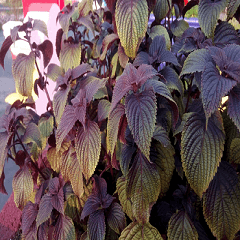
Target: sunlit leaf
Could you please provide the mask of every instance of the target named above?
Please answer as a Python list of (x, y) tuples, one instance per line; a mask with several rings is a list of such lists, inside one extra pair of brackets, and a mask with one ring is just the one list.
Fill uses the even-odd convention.
[(42, 147), (41, 136), (40, 130), (39, 130), (38, 126), (34, 123), (30, 123), (27, 127), (23, 137), (22, 142), (27, 144), (28, 143), (35, 142), (38, 146), (40, 148)]
[(177, 213), (173, 214), (169, 222), (168, 227), (167, 235), (169, 240), (178, 239), (187, 239), (198, 240), (198, 233), (193, 223), (186, 212), (184, 211), (178, 211)]
[(217, 111), (212, 116), (208, 121), (207, 131), (206, 128), (206, 119), (197, 113), (193, 113), (187, 120), (183, 129), (182, 136), (182, 150), (181, 152), (183, 169), (186, 175), (186, 177), (190, 185), (197, 194), (201, 197), (208, 187), (216, 172), (221, 159), (224, 147), (224, 141), (225, 139), (223, 125), (221, 117)]
[(80, 17), (80, 19), (78, 19), (78, 23), (83, 25), (87, 28), (92, 31), (94, 38), (95, 36), (95, 32), (94, 27), (95, 27), (90, 15), (86, 15), (88, 16), (83, 17), (85, 16)]
[(235, 234), (238, 232), (240, 223), (240, 204), (239, 200), (240, 194), (240, 185), (239, 178), (235, 171), (229, 163), (223, 161), (220, 165), (216, 174), (214, 178), (211, 182), (208, 189), (203, 195), (203, 212), (205, 219), (213, 234), (217, 239), (233, 239)]
[(142, 225), (137, 222), (132, 222), (123, 230), (119, 239), (120, 240), (130, 240), (134, 239), (139, 240), (137, 239), (146, 240), (163, 240), (163, 239), (157, 229), (149, 223)]
[(128, 182), (126, 187), (127, 189), (127, 197), (130, 197), (132, 201), (132, 209), (134, 217), (136, 218), (138, 222), (143, 224), (148, 222), (149, 220), (151, 208), (158, 198), (160, 191), (160, 177), (155, 165), (155, 164), (149, 162), (143, 155), (143, 154), (138, 152), (134, 160), (134, 162), (128, 173)]
[(35, 31), (33, 30), (37, 30), (45, 34), (46, 37), (48, 37), (48, 32), (46, 23), (43, 21), (38, 19), (34, 19), (32, 30)]
[(65, 44), (64, 42), (60, 52), (60, 57), (59, 57), (61, 65), (65, 71), (66, 72), (69, 68), (72, 69), (80, 65), (81, 57), (81, 45), (80, 43), (76, 44), (67, 43), (67, 41)]
[(34, 184), (33, 183), (33, 179), (28, 167), (26, 166), (22, 167), (24, 168), (19, 169), (16, 173), (13, 178), (12, 185), (13, 190), (14, 194), (14, 201), (17, 207), (22, 210), (26, 204), (30, 196), (33, 191)]
[(127, 56), (131, 58), (135, 57), (140, 44), (146, 32), (148, 23), (148, 8), (146, 0), (129, 0), (127, 1), (123, 0), (118, 0), (116, 4), (115, 18), (116, 22), (117, 31), (120, 39), (121, 44), (123, 47)]
[(214, 31), (217, 24), (217, 20), (219, 19), (220, 14), (226, 7), (228, 3), (228, 1), (224, 0), (213, 2), (210, 0), (201, 0), (199, 4), (198, 13), (198, 20), (201, 28), (204, 33), (207, 37), (213, 37)]
[(7, 145), (9, 138), (10, 137), (8, 133), (6, 132), (0, 132), (0, 175), (1, 177), (3, 172), (6, 156), (7, 158), (7, 151), (8, 153)]
[(28, 98), (25, 96), (20, 95), (22, 94), (15, 92), (17, 93), (12, 93), (8, 95), (5, 99), (5, 102), (11, 104), (11, 105), (14, 104), (15, 101), (20, 100), (22, 102), (23, 102)]
[(34, 70), (35, 56), (34, 52), (32, 52), (28, 55), (22, 54), (23, 53), (18, 54), (15, 60), (13, 61), (12, 70), (13, 77), (15, 81), (15, 85), (17, 90), (21, 95), (30, 97), (32, 96), (33, 82), (33, 74)]
[(89, 216), (88, 225), (88, 235), (90, 240), (94, 240), (98, 239), (99, 240), (104, 240), (105, 238), (105, 233), (106, 229), (105, 218), (103, 209), (101, 209), (94, 212)]
[(77, 156), (80, 162), (80, 167), (81, 165), (82, 169), (84, 175), (87, 180), (91, 177), (94, 172), (98, 162), (101, 148), (101, 133), (97, 123), (90, 121), (86, 124), (85, 131), (83, 127), (79, 128), (76, 139), (76, 144), (75, 142)]
[(161, 20), (165, 18), (169, 10), (170, 7), (171, 9), (171, 1), (165, 0), (157, 0), (153, 10), (153, 13), (155, 17), (155, 19), (159, 25), (161, 22)]
[(154, 92), (151, 90), (145, 90), (144, 92), (138, 93), (129, 94), (126, 98), (125, 107), (126, 114), (129, 126), (132, 133), (135, 141), (139, 148), (149, 160), (150, 145), (153, 134), (155, 127), (157, 109), (156, 102), (156, 98)]
[(126, 220), (125, 215), (122, 209), (121, 205), (115, 202), (111, 205), (109, 212), (107, 216), (107, 221), (109, 225), (116, 233), (121, 234), (121, 233), (126, 226)]
[(114, 42), (115, 41), (119, 39), (118, 35), (113, 33), (109, 35), (108, 35), (103, 39), (102, 46), (102, 53), (100, 57), (100, 59), (102, 62), (105, 58), (107, 53), (107, 51), (111, 46)]
[(104, 99), (103, 99), (99, 102), (98, 107), (98, 121), (101, 121), (107, 118), (108, 116), (111, 104), (108, 100)]
[(50, 63), (48, 67), (46, 76), (53, 80), (55, 82), (59, 76), (64, 76), (64, 72), (63, 68), (62, 68), (57, 65), (53, 63)]

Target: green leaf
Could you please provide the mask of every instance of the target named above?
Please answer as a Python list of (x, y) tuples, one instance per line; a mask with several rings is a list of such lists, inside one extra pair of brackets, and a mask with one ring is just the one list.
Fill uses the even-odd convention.
[(128, 216), (131, 220), (134, 220), (132, 209), (132, 203), (130, 197), (127, 196), (127, 182), (126, 178), (122, 176), (117, 179), (116, 185), (116, 189), (118, 194), (119, 200), (123, 209), (123, 210)]
[(102, 209), (96, 211), (91, 214), (90, 214), (88, 222), (88, 232), (89, 240), (96, 240), (96, 239), (100, 240), (104, 240), (105, 238), (106, 225), (105, 222), (104, 210)]
[(61, 89), (57, 91), (53, 97), (53, 109), (55, 117), (57, 124), (59, 124), (61, 120), (61, 118), (63, 114), (67, 100), (69, 92), (71, 88), (69, 85), (66, 89)]
[(216, 174), (214, 178), (211, 182), (206, 192), (203, 196), (203, 211), (204, 217), (214, 236), (218, 239), (234, 239), (235, 234), (238, 232), (240, 223), (240, 204), (239, 200), (240, 196), (240, 183), (239, 178), (236, 172), (233, 168), (229, 163), (223, 161), (220, 165)]
[(175, 161), (174, 157), (175, 151), (171, 143), (168, 147), (164, 147), (163, 144), (157, 142), (153, 145), (153, 149), (151, 149), (150, 156), (150, 160), (155, 163), (160, 177), (160, 197), (164, 196), (167, 191), (168, 191), (172, 177), (174, 169), (175, 169)]
[(212, 59), (208, 51), (209, 50), (203, 49), (198, 49), (200, 50), (196, 50), (189, 54), (187, 58), (184, 62), (184, 63), (180, 76), (181, 77), (186, 74), (192, 74), (190, 73), (200, 72), (204, 71), (205, 67), (210, 63), (208, 62), (212, 62)]
[(176, 20), (178, 19), (174, 20), (171, 24), (171, 30), (174, 36), (175, 35), (177, 37), (181, 37), (184, 31), (189, 28), (189, 24), (184, 20)]
[(28, 167), (26, 166), (22, 167), (24, 168), (19, 169), (16, 173), (13, 178), (12, 185), (13, 190), (14, 194), (14, 201), (17, 207), (21, 210), (23, 210), (24, 207), (28, 201), (33, 191), (34, 186), (33, 179)]
[(37, 19), (35, 19), (33, 24), (32, 31), (37, 30), (43, 33), (43, 35), (44, 33), (47, 38), (48, 36), (48, 32), (46, 23), (44, 21)]
[(82, 209), (81, 205), (80, 205), (78, 197), (75, 195), (71, 195), (64, 203), (64, 211), (65, 215), (69, 216), (74, 222), (80, 222), (81, 211)]
[(35, 123), (31, 122), (32, 123), (29, 123), (24, 134), (23, 139), (22, 138), (23, 143), (27, 144), (33, 142), (35, 142), (39, 148), (42, 148), (41, 134), (39, 129), (37, 125)]
[(100, 101), (98, 105), (98, 121), (101, 121), (107, 118), (108, 116), (111, 104), (108, 100), (104, 99), (100, 100)]
[(167, 235), (169, 240), (180, 239), (187, 239), (198, 240), (198, 233), (193, 223), (186, 212), (184, 211), (178, 211), (177, 213), (173, 214), (168, 224), (168, 226)]
[(46, 145), (48, 138), (51, 134), (53, 132), (54, 124), (54, 120), (53, 116), (51, 116), (47, 119), (48, 118), (41, 118), (38, 124), (38, 127), (41, 134), (42, 148), (44, 149)]
[(238, 0), (230, 0), (228, 1), (227, 12), (227, 21), (231, 19), (232, 19), (238, 8), (240, 4), (240, 1)]
[(159, 36), (163, 35), (165, 37), (167, 49), (170, 50), (171, 46), (170, 38), (168, 32), (166, 28), (160, 25), (155, 25), (155, 26), (151, 28), (149, 36), (152, 40), (157, 36)]
[(113, 33), (109, 35), (108, 35), (103, 39), (102, 46), (102, 53), (100, 57), (100, 59), (102, 62), (105, 58), (107, 53), (107, 51), (111, 46), (114, 42), (115, 41), (119, 39), (118, 35)]
[(161, 22), (161, 20), (165, 18), (169, 10), (169, 6), (171, 9), (171, 1), (165, 0), (157, 0), (153, 10), (153, 13), (155, 17), (155, 19), (159, 25)]
[(206, 119), (201, 116), (197, 113), (194, 113), (190, 115), (185, 124), (182, 133), (182, 149), (181, 153), (183, 169), (186, 175), (186, 177), (190, 185), (197, 194), (201, 197), (203, 193), (208, 187), (216, 172), (222, 156), (224, 147), (224, 131), (221, 117), (219, 112), (215, 112), (208, 121), (207, 131), (206, 128)]
[(0, 132), (0, 177), (2, 176), (3, 170), (4, 170), (5, 160), (7, 156), (8, 151), (7, 146), (10, 135), (5, 131), (6, 132)]
[(121, 233), (126, 226), (126, 220), (125, 215), (122, 209), (121, 205), (115, 202), (113, 202), (107, 215), (107, 222), (108, 224), (116, 233), (121, 234)]
[(69, 68), (72, 69), (80, 65), (81, 59), (81, 43), (76, 44), (72, 44), (67, 42), (65, 43), (63, 43), (60, 53), (60, 58), (59, 56), (61, 66), (64, 70), (66, 73)]
[(48, 67), (46, 76), (53, 80), (55, 83), (57, 79), (60, 76), (64, 76), (64, 72), (63, 68), (58, 66), (58, 65), (51, 63)]
[(116, 143), (117, 142), (118, 130), (121, 117), (125, 114), (124, 105), (120, 104), (116, 104), (118, 105), (110, 112), (108, 119), (107, 128), (107, 152), (111, 151), (110, 152), (110, 154), (113, 155)]
[(213, 2), (210, 0), (201, 0), (199, 4), (198, 13), (198, 20), (201, 28), (204, 34), (209, 38), (213, 37), (214, 31), (221, 12), (225, 9), (228, 3), (228, 1), (226, 0), (222, 0), (214, 2)]
[(230, 161), (236, 164), (240, 164), (240, 138), (236, 138), (232, 140), (230, 148), (230, 155), (229, 157)]
[(13, 77), (15, 81), (15, 84), (17, 92), (24, 96), (32, 97), (33, 83), (33, 74), (34, 70), (35, 56), (34, 52), (30, 52), (30, 53), (31, 54), (27, 55), (21, 53), (17, 55), (16, 59), (13, 61), (12, 70)]
[(237, 83), (235, 80), (221, 76), (218, 70), (212, 62), (209, 62), (202, 74), (202, 95), (203, 107), (205, 112), (206, 118), (209, 118), (213, 112), (214, 113), (217, 110), (221, 103), (222, 99)]
[(133, 135), (134, 140), (139, 148), (145, 156), (149, 159), (150, 146), (153, 134), (155, 127), (157, 109), (156, 102), (156, 98), (154, 92), (151, 90), (146, 90), (140, 93), (135, 93), (129, 94), (126, 98), (125, 106), (126, 116), (128, 121), (129, 127)]
[(112, 69), (111, 78), (114, 78), (116, 74), (117, 66), (118, 66), (119, 58), (118, 52), (116, 52), (112, 58), (111, 61), (112, 68), (111, 71)]
[(123, 230), (119, 239), (120, 240), (130, 240), (134, 239), (139, 240), (163, 240), (163, 239), (157, 229), (154, 227), (149, 223), (142, 225), (137, 222), (132, 222)]
[(137, 52), (140, 44), (146, 32), (148, 24), (148, 6), (146, 0), (131, 0), (127, 1), (123, 0), (118, 0), (116, 4), (115, 18), (116, 22), (117, 31), (120, 39), (121, 44), (123, 47), (127, 56), (131, 58), (135, 58)]
[(127, 197), (130, 197), (132, 202), (132, 209), (134, 217), (136, 218), (138, 222), (143, 224), (149, 222), (150, 212), (153, 205), (157, 200), (160, 192), (160, 177), (155, 165), (155, 164), (151, 163), (146, 159), (142, 153), (138, 152), (135, 158), (132, 166), (129, 171), (128, 176), (128, 182), (126, 187), (127, 189)]
[(84, 175), (87, 180), (91, 177), (94, 172), (98, 162), (101, 148), (101, 133), (99, 128), (96, 122), (89, 121), (86, 125), (85, 129), (82, 127), (79, 128), (75, 141), (76, 150), (77, 156), (79, 160), (80, 166), (82, 166), (82, 170)]

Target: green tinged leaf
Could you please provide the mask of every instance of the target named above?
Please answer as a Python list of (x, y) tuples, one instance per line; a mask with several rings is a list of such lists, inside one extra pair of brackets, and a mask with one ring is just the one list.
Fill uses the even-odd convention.
[(32, 31), (37, 30), (43, 33), (43, 35), (44, 33), (47, 38), (48, 36), (48, 32), (46, 23), (44, 21), (37, 19), (34, 20)]
[(58, 66), (58, 65), (51, 63), (48, 67), (46, 76), (51, 79), (55, 82), (56, 82), (57, 78), (60, 76), (64, 76), (64, 72), (63, 68)]
[(132, 204), (132, 209), (134, 217), (136, 218), (138, 222), (143, 224), (149, 222), (150, 212), (153, 205), (157, 200), (160, 192), (160, 177), (155, 165), (155, 164), (151, 163), (146, 159), (142, 153), (138, 152), (134, 160), (132, 167), (131, 167), (127, 176), (128, 180), (126, 188), (127, 188), (127, 197), (131, 198)]
[(154, 227), (149, 223), (142, 225), (137, 222), (132, 222), (123, 230), (119, 239), (120, 240), (130, 240), (134, 239), (139, 240), (163, 240), (163, 239), (157, 229)]
[(169, 146), (171, 144), (170, 141), (170, 140), (165, 129), (161, 126), (155, 126), (155, 129), (153, 134), (153, 138), (158, 141), (165, 147)]
[(186, 212), (184, 211), (178, 211), (177, 213), (173, 214), (168, 224), (168, 228), (167, 235), (169, 240), (180, 239), (187, 239), (198, 240), (198, 233), (193, 223)]
[(169, 10), (170, 7), (171, 9), (171, 1), (165, 0), (157, 0), (153, 10), (153, 13), (155, 17), (155, 19), (159, 25), (161, 22), (161, 20), (165, 18)]
[(184, 20), (176, 20), (178, 19), (174, 20), (171, 24), (171, 30), (173, 34), (177, 37), (181, 37), (184, 31), (189, 28), (189, 24)]
[(121, 44), (123, 47), (127, 56), (131, 58), (135, 58), (137, 52), (140, 44), (146, 32), (148, 23), (148, 6), (146, 0), (117, 0), (116, 5), (115, 17), (117, 30), (120, 40)]
[(81, 43), (76, 44), (72, 44), (67, 42), (65, 44), (64, 42), (60, 52), (60, 58), (59, 56), (61, 66), (64, 70), (66, 73), (69, 68), (72, 69), (80, 65), (81, 59)]
[(79, 202), (79, 200), (77, 196), (73, 194), (64, 202), (64, 211), (65, 215), (69, 216), (74, 222), (80, 222), (80, 220), (81, 212), (82, 208)]
[(108, 116), (111, 104), (108, 100), (104, 99), (100, 100), (100, 101), (98, 105), (98, 121), (101, 121), (107, 118)]
[(110, 113), (108, 118), (107, 131), (107, 140), (106, 138), (107, 144), (107, 152), (111, 151), (110, 152), (110, 154), (113, 155), (116, 143), (117, 142), (118, 130), (121, 117), (125, 114), (124, 105), (120, 104), (118, 104)]
[(207, 49), (198, 49), (200, 50), (196, 50), (189, 54), (187, 58), (184, 62), (184, 63), (180, 76), (181, 77), (186, 74), (192, 74), (190, 73), (200, 72), (204, 71), (205, 67), (210, 63), (208, 62), (212, 62), (212, 59)]
[(100, 153), (101, 147), (101, 133), (99, 128), (96, 122), (89, 121), (86, 125), (85, 129), (82, 127), (79, 128), (75, 141), (76, 151), (78, 159), (84, 175), (87, 180), (91, 177), (94, 172), (99, 160)]
[(17, 207), (21, 210), (22, 210), (28, 201), (33, 191), (34, 186), (33, 179), (28, 167), (26, 166), (22, 167), (24, 168), (19, 169), (16, 173), (13, 178), (12, 185), (13, 190), (14, 194), (14, 201)]
[(230, 155), (229, 157), (231, 162), (235, 163), (236, 164), (240, 164), (240, 138), (235, 138), (234, 140), (233, 138), (230, 148)]
[(27, 144), (33, 142), (35, 142), (39, 148), (42, 148), (41, 134), (39, 129), (37, 125), (34, 123), (29, 123), (24, 134), (23, 139), (22, 138), (23, 143)]
[(5, 163), (5, 158), (6, 160), (8, 150), (7, 147), (8, 141), (10, 136), (6, 131), (4, 132), (0, 132), (0, 177), (1, 177), (3, 172)]
[(111, 46), (114, 42), (114, 41), (119, 39), (118, 35), (113, 33), (109, 35), (108, 35), (103, 39), (102, 46), (102, 53), (100, 57), (100, 59), (102, 62), (105, 58), (107, 53), (107, 51)]
[(235, 234), (238, 232), (240, 223), (240, 184), (239, 177), (233, 168), (229, 163), (223, 161), (220, 165), (216, 174), (214, 178), (211, 182), (207, 190), (203, 196), (203, 211), (204, 217), (214, 236), (218, 239), (234, 239)]
[(190, 185), (197, 194), (201, 197), (202, 195), (207, 189), (216, 172), (222, 156), (224, 147), (225, 137), (222, 120), (219, 112), (215, 112), (212, 116), (208, 121), (207, 131), (206, 128), (206, 120), (197, 113), (193, 113), (187, 120), (183, 129), (182, 136), (182, 149), (181, 153), (183, 170)]
[(132, 203), (130, 197), (127, 196), (127, 182), (126, 178), (122, 176), (117, 179), (116, 185), (116, 189), (118, 194), (119, 200), (123, 209), (123, 210), (131, 220), (134, 220), (132, 209)]
[(229, 1), (225, 0), (216, 1), (212, 2), (211, 0), (201, 0), (199, 4), (198, 13), (198, 20), (201, 28), (205, 35), (209, 38), (213, 37), (214, 31), (221, 12), (225, 9)]
[(146, 90), (140, 93), (134, 93), (127, 95), (125, 105), (125, 109), (128, 122), (130, 130), (133, 135), (134, 140), (139, 148), (145, 156), (149, 159), (150, 146), (153, 135), (155, 128), (157, 108), (156, 103), (156, 98), (155, 93), (151, 90)]
[(227, 12), (227, 22), (230, 18), (231, 20), (237, 10), (240, 4), (240, 1), (238, 0), (230, 0), (228, 1)]
[(33, 74), (34, 70), (35, 56), (34, 52), (30, 52), (30, 53), (31, 54), (27, 55), (21, 53), (17, 55), (16, 59), (13, 61), (12, 70), (13, 77), (15, 81), (15, 84), (17, 92), (24, 96), (32, 97), (33, 83)]

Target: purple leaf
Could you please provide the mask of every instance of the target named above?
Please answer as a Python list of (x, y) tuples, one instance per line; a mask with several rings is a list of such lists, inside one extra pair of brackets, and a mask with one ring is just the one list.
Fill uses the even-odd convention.
[(83, 63), (72, 70), (72, 79), (74, 79), (78, 78), (82, 76), (86, 73), (91, 71), (91, 66), (89, 64), (85, 63)]
[(33, 223), (36, 219), (38, 212), (38, 204), (35, 204), (30, 201), (29, 201), (24, 208), (22, 214), (22, 231), (23, 235), (27, 235), (27, 234), (30, 230), (31, 227)]
[(60, 188), (58, 193), (52, 196), (51, 202), (53, 207), (54, 208), (59, 212), (63, 214), (64, 214), (64, 199), (63, 188)]
[(13, 42), (11, 38), (11, 36), (8, 36), (4, 41), (1, 47), (0, 54), (0, 64), (3, 68), (4, 70), (4, 61), (6, 54), (8, 51)]
[(39, 226), (38, 231), (38, 238), (39, 240), (42, 239), (49, 239), (48, 237), (49, 225), (49, 221), (47, 221), (45, 222)]
[(108, 100), (104, 99), (100, 100), (100, 101), (98, 105), (98, 120), (99, 122), (105, 120), (108, 116), (111, 104)]
[(166, 147), (170, 145), (170, 143), (171, 145), (170, 140), (166, 131), (162, 126), (156, 126), (153, 134), (153, 138), (160, 142), (164, 147)]
[(74, 109), (74, 107), (70, 105), (67, 105), (65, 108), (65, 109), (61, 118), (61, 120), (57, 129), (56, 134), (56, 147), (57, 151), (59, 151), (61, 147), (61, 145), (64, 139), (72, 128), (77, 120)]
[(52, 178), (49, 182), (49, 186), (48, 184), (49, 189), (49, 193), (52, 195), (58, 194), (58, 192), (60, 188), (59, 178), (57, 177)]
[(38, 49), (42, 52), (43, 56), (44, 64), (44, 68), (46, 68), (50, 61), (52, 57), (53, 53), (53, 47), (52, 43), (48, 40), (45, 40), (44, 42), (39, 45), (38, 44)]
[(143, 51), (142, 51), (138, 53), (133, 63), (134, 66), (137, 67), (143, 64), (150, 64), (150, 58), (149, 54)]
[(38, 229), (36, 225), (36, 222), (34, 222), (29, 228), (29, 230), (26, 235), (23, 235), (24, 239), (36, 240), (37, 238), (37, 233)]
[(56, 52), (59, 59), (61, 49), (61, 45), (63, 33), (63, 31), (61, 27), (57, 32), (56, 39), (56, 44), (55, 42), (56, 48)]
[(116, 233), (121, 234), (121, 233), (126, 226), (126, 220), (125, 215), (122, 209), (121, 205), (115, 202), (111, 205), (111, 206), (109, 211), (107, 215), (107, 222), (109, 225)]
[(89, 216), (88, 225), (88, 231), (89, 239), (92, 240), (104, 240), (105, 238), (105, 234), (106, 228), (105, 221), (104, 210), (102, 209), (94, 212)]
[(35, 203), (39, 204), (43, 195), (44, 195), (45, 191), (49, 184), (49, 180), (47, 180), (43, 182), (40, 187), (35, 196)]

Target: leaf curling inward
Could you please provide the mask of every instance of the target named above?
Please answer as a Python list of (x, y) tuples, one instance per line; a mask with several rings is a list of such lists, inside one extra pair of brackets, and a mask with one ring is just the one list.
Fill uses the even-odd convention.
[(0, 64), (3, 68), (4, 70), (4, 60), (7, 53), (9, 49), (13, 42), (11, 38), (11, 36), (8, 36), (4, 41), (1, 47), (0, 54)]

